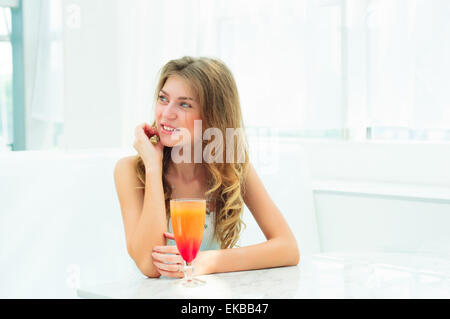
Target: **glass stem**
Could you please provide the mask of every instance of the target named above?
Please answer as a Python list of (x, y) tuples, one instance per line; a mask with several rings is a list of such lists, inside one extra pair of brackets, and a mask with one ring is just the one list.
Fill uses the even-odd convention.
[(193, 272), (194, 268), (191, 262), (188, 263), (184, 262), (184, 274), (185, 280), (187, 283), (191, 283), (193, 279)]

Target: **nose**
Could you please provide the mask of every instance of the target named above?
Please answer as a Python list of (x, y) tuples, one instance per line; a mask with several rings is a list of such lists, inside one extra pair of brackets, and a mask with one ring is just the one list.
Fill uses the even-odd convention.
[(172, 120), (175, 119), (177, 114), (176, 111), (176, 106), (175, 101), (169, 103), (168, 104), (164, 109), (162, 113), (164, 119)]

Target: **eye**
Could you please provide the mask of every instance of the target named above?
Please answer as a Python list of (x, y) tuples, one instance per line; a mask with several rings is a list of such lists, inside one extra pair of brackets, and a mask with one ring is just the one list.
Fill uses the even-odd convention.
[(168, 100), (164, 97), (165, 96), (159, 95), (159, 98), (160, 100), (166, 102), (162, 99), (164, 99)]
[(182, 108), (189, 108), (192, 106), (190, 104), (186, 103), (182, 103), (181, 105), (183, 106), (183, 105), (187, 106)]

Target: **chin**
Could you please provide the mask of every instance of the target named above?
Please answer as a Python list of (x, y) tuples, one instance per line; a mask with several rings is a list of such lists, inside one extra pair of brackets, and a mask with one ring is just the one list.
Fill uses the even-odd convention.
[(160, 138), (160, 142), (161, 142), (163, 146), (169, 147), (173, 147), (179, 143), (179, 141), (174, 141), (170, 139), (172, 138), (164, 136), (166, 137)]

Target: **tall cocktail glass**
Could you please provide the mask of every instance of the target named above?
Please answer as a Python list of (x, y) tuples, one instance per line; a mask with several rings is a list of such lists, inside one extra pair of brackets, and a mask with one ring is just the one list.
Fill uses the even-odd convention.
[(190, 198), (170, 199), (170, 209), (172, 228), (178, 250), (184, 261), (184, 272), (183, 285), (187, 287), (195, 287), (205, 282), (193, 278), (193, 273), (194, 271), (192, 263), (197, 255), (201, 245), (205, 223), (206, 207), (206, 199)]

